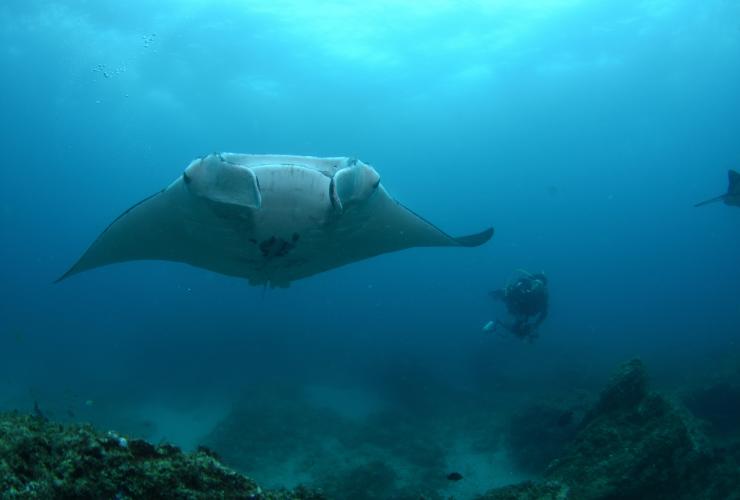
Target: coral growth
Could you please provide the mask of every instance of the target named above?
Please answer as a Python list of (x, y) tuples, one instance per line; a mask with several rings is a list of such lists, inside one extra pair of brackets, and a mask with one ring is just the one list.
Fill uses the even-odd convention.
[(586, 415), (575, 438), (566, 448), (562, 456), (551, 463), (545, 474), (546, 483), (527, 483), (491, 491), (481, 498), (488, 500), (506, 500), (538, 498), (618, 499), (662, 498), (679, 499), (717, 499), (740, 498), (740, 477), (737, 473), (740, 457), (740, 449), (721, 449), (711, 448), (688, 412), (659, 394), (649, 392), (645, 366), (637, 359), (623, 365), (604, 391), (596, 404)]
[[(729, 439), (708, 440), (698, 419), (681, 405), (650, 389), (644, 364), (636, 359), (623, 365), (592, 405), (580, 400), (540, 403), (512, 415), (508, 428), (500, 425), (491, 410), (465, 407), (464, 415), (442, 412), (423, 417), (412, 412), (380, 410), (361, 418), (347, 418), (309, 401), (298, 392), (255, 391), (214, 429), (206, 442), (223, 456), (226, 463), (275, 484), (306, 483), (326, 493), (306, 489), (263, 491), (253, 480), (222, 465), (214, 452), (204, 447), (189, 455), (168, 444), (155, 445), (110, 432), (101, 433), (89, 426), (51, 424), (37, 408), (36, 415), (0, 414), (0, 493), (12, 498), (233, 498), (263, 500), (340, 498), (365, 499), (435, 499), (461, 494), (472, 496), (477, 490), (474, 471), (490, 485), (496, 479), (479, 470), (485, 461), (469, 467), (454, 446), (466, 437), (478, 455), (489, 456), (497, 451), (494, 437), (506, 430), (508, 454), (524, 469), (542, 472), (541, 481), (529, 481), (487, 492), (480, 500), (641, 499), (740, 499), (740, 445)], [(685, 398), (696, 414), (718, 425), (722, 437), (737, 430), (736, 420), (725, 417), (733, 408), (734, 389), (728, 386), (713, 386)], [(452, 484), (446, 477), (451, 470), (460, 471), (464, 480)]]
[(303, 489), (293, 491), (263, 492), (254, 481), (221, 465), (208, 450), (203, 449), (191, 454), (182, 453), (177, 447), (168, 444), (154, 445), (139, 439), (129, 440), (112, 432), (102, 433), (88, 426), (54, 424), (41, 417), (7, 413), (0, 415), (0, 490), (7, 498), (115, 498), (120, 500), (128, 498), (181, 498), (304, 499), (319, 500), (322, 496)]

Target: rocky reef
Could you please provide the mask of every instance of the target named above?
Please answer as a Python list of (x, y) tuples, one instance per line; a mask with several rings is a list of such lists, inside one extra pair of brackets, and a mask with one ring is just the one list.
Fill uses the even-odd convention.
[[(465, 419), (445, 414), (403, 417), (406, 412), (377, 411), (362, 418), (344, 418), (294, 392), (267, 391), (262, 397), (253, 393), (213, 430), (204, 443), (222, 454), (224, 462), (208, 447), (187, 454), (171, 444), (154, 444), (111, 432), (101, 432), (88, 425), (63, 425), (49, 421), (37, 407), (36, 414), (0, 413), (0, 498), (193, 498), (206, 498), (319, 500), (324, 498), (438, 500), (445, 498), (471, 498), (493, 484), (504, 484), (495, 467), (481, 470), (496, 453), (505, 456), (520, 469), (528, 471), (519, 479), (540, 478), (488, 491), (478, 500), (602, 500), (615, 499), (740, 500), (740, 442), (737, 438), (737, 386), (730, 384), (694, 388), (676, 400), (651, 390), (643, 362), (634, 360), (622, 365), (598, 397), (566, 396), (506, 413), (512, 420), (495, 420), (490, 408), (465, 407)], [(238, 470), (276, 485), (304, 483), (315, 489), (265, 490)], [(454, 482), (447, 476), (450, 471), (461, 472)], [(470, 442), (469, 448), (455, 449), (456, 444)], [(470, 461), (471, 456), (488, 459)]]
[(264, 491), (252, 480), (222, 465), (213, 452), (202, 447), (193, 453), (184, 453), (177, 447), (167, 444), (154, 445), (139, 439), (129, 439), (112, 432), (102, 433), (87, 425), (67, 425), (55, 424), (40, 416), (32, 416), (15, 413), (0, 414), (0, 495), (4, 498), (66, 498), (85, 499), (109, 498), (119, 500), (130, 498), (220, 498), (274, 500), (318, 500), (324, 498), (321, 494), (301, 488), (290, 491)]
[(586, 413), (573, 439), (565, 448), (561, 456), (550, 463), (541, 482), (529, 482), (489, 491), (480, 500), (577, 499), (740, 499), (740, 447), (727, 448), (712, 446), (701, 431), (697, 421), (685, 408), (660, 394), (650, 391), (645, 366), (638, 360), (632, 360), (621, 367), (601, 394), (597, 403)]

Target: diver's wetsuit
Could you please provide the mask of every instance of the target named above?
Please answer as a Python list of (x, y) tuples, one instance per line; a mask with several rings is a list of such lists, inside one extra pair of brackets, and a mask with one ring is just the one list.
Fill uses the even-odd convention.
[(500, 325), (518, 337), (524, 339), (532, 340), (537, 337), (536, 330), (548, 315), (548, 300), (547, 279), (543, 273), (533, 275), (527, 274), (518, 279), (515, 283), (490, 293), (493, 298), (503, 301), (513, 319), (510, 323), (496, 319), (495, 326)]

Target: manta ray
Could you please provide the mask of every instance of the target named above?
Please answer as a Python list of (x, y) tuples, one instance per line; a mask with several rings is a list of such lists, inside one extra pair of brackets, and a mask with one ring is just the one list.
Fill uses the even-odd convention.
[(740, 206), (740, 173), (733, 170), (728, 170), (728, 188), (726, 193), (702, 202), (696, 204), (693, 206), (697, 207), (716, 202), (722, 201), (727, 205), (736, 206)]
[(77, 261), (57, 282), (84, 271), (115, 263), (136, 260), (160, 260), (181, 262), (229, 276), (246, 278), (250, 284), (286, 288), (291, 282), (377, 255), (414, 247), (476, 247), (486, 242), (493, 236), (493, 227), (478, 233), (457, 237), (450, 236), (391, 197), (380, 181), (380, 176), (372, 166), (353, 158), (214, 153), (191, 162), (180, 176), (164, 189), (127, 209), (106, 228)]

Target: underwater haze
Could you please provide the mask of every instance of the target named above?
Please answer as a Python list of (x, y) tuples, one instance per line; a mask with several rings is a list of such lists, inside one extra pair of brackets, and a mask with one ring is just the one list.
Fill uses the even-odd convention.
[[(40, 410), (57, 421), (83, 421), (156, 441), (163, 438), (187, 449), (207, 443), (231, 466), (269, 486), (317, 485), (343, 498), (399, 498), (408, 491), (466, 498), (534, 475), (511, 458), (497, 433), (510, 413), (525, 404), (559, 398), (565, 391), (597, 391), (620, 361), (640, 356), (659, 385), (676, 390), (718, 377), (740, 378), (740, 208), (718, 204), (694, 209), (693, 204), (727, 191), (727, 169), (740, 169), (740, 4), (730, 0), (372, 0), (224, 0), (100, 1), (4, 0), (0, 6), (0, 143), (3, 153), (0, 193), (0, 409)], [(119, 213), (178, 178), (190, 161), (214, 151), (354, 157), (374, 166), (392, 197), (452, 235), (467, 234), (494, 226), (493, 240), (477, 248), (413, 248), (364, 260), (293, 282), (288, 289), (253, 287), (244, 280), (173, 262), (139, 261), (106, 266), (54, 283)], [(544, 271), (549, 279), (550, 312), (533, 343), (481, 328), (506, 312), (487, 294), (517, 277), (517, 270)], [(359, 467), (384, 465), (385, 489), (342, 494)], [(465, 477), (455, 483), (445, 477), (454, 470)]]

